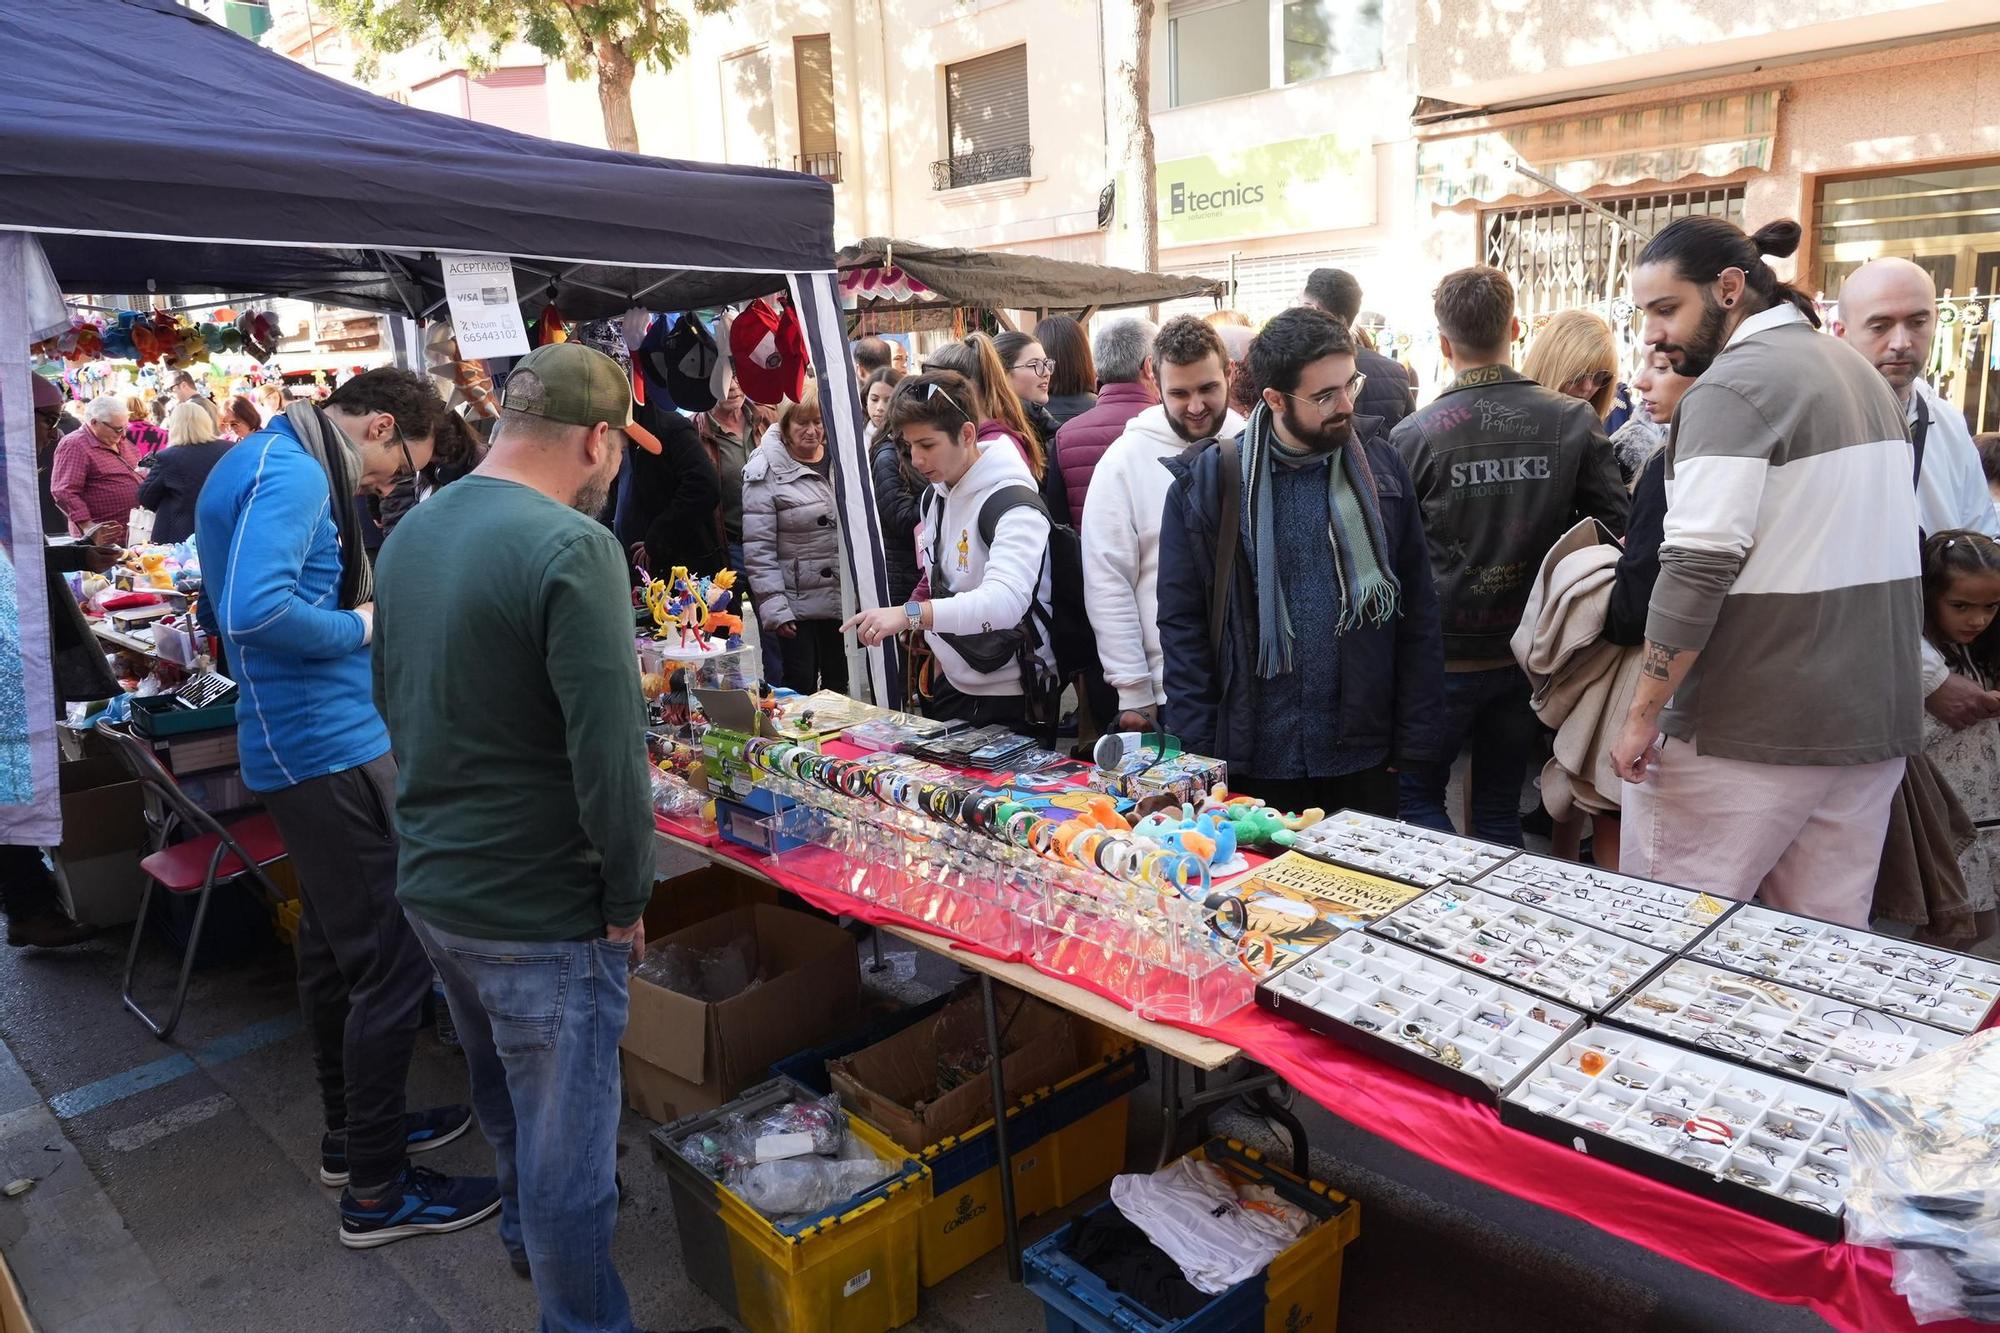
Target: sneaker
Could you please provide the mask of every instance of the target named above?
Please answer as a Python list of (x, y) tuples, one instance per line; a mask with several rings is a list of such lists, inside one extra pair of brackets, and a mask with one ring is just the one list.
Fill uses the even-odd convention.
[[(462, 1136), (471, 1125), (473, 1117), (471, 1107), (464, 1105), (449, 1105), (441, 1107), (407, 1113), (405, 1117), (406, 1152), (413, 1156), (444, 1146)], [(322, 1140), (322, 1161), (319, 1174), (322, 1184), (331, 1187), (343, 1187), (349, 1182), (345, 1134), (327, 1133)]]
[(469, 1227), (495, 1214), (502, 1205), (496, 1178), (488, 1177), (452, 1178), (420, 1166), (406, 1166), (401, 1177), (372, 1206), (365, 1206), (345, 1190), (340, 1201), (340, 1240), (347, 1248), (371, 1248), (414, 1236), (446, 1233)]
[(7, 930), (7, 943), (15, 948), (31, 947), (49, 949), (70, 947), (96, 938), (100, 932), (97, 927), (80, 924), (55, 908), (44, 913), (20, 919), (9, 918)]

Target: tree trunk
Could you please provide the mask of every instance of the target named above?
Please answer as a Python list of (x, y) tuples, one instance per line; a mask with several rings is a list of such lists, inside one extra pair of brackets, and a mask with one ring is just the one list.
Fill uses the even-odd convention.
[(1112, 0), (1106, 9), (1111, 35), (1108, 95), (1111, 142), (1120, 189), (1128, 191), (1120, 211), (1129, 226), (1130, 263), (1152, 272), (1159, 268), (1155, 144), (1150, 122), (1151, 39), (1154, 0)]
[(632, 59), (619, 43), (606, 39), (599, 39), (594, 44), (598, 89), (607, 144), (612, 150), (637, 154), (640, 150), (631, 98), (631, 90), (635, 69)]

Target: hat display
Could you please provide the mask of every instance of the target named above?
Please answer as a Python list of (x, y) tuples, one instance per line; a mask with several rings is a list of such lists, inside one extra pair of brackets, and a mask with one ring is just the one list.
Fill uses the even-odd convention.
[(710, 382), (718, 357), (717, 345), (697, 315), (690, 313), (682, 316), (665, 343), (665, 368), (668, 391), (675, 406), (685, 411), (706, 411), (714, 407), (717, 399)]
[(638, 347), (633, 353), (633, 362), (647, 391), (648, 401), (657, 406), (671, 408), (675, 406), (667, 378), (668, 360), (667, 343), (673, 327), (668, 317), (660, 316), (653, 319)]
[(656, 435), (633, 422), (633, 406), (629, 382), (616, 362), (604, 354), (577, 342), (552, 343), (533, 350), (513, 365), (501, 393), (501, 410), (539, 416), (554, 422), (589, 427), (602, 423), (621, 430), (647, 451), (658, 455), (662, 448)]
[(761, 298), (736, 317), (730, 328), (730, 354), (739, 383), (750, 400), (768, 407), (799, 399), (806, 378), (807, 351), (797, 316), (789, 307), (781, 312)]

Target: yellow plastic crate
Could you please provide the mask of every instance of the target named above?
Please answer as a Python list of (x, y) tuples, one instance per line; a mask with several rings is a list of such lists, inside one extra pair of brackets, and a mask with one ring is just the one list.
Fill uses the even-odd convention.
[[(1264, 1154), (1236, 1140), (1216, 1141), (1194, 1151), (1194, 1156), (1212, 1159), (1220, 1166), (1279, 1188), (1281, 1193), (1292, 1193), (1278, 1182), (1309, 1192), (1318, 1205), (1308, 1211), (1331, 1215), (1274, 1259), (1263, 1276), (1265, 1333), (1292, 1333), (1309, 1327), (1316, 1333), (1337, 1333), (1344, 1249), (1359, 1237), (1360, 1203), (1315, 1179), (1303, 1179), (1265, 1159)], [(1244, 1162), (1255, 1165), (1250, 1173), (1239, 1170)]]
[(782, 1230), (728, 1189), (706, 1177), (679, 1156), (674, 1144), (732, 1111), (751, 1111), (813, 1093), (783, 1079), (761, 1085), (721, 1110), (654, 1131), (655, 1154), (667, 1169), (686, 1268), (697, 1284), (752, 1333), (884, 1333), (913, 1319), (918, 1312), (918, 1218), (932, 1197), (930, 1170), (881, 1133), (850, 1114), (849, 1129), (885, 1161), (902, 1164), (902, 1175), (863, 1194), (859, 1205), (793, 1230)]
[[(1009, 1122), (1017, 1220), (1057, 1209), (1101, 1185), (1124, 1167), (1130, 1088), (1145, 1081), (1144, 1055), (1128, 1043), (1059, 1083), (1028, 1093), (1009, 1110)], [(919, 1155), (932, 1172), (933, 1198), (919, 1220), (919, 1268), (922, 1287), (935, 1287), (1003, 1243), (1006, 1229), (991, 1119), (967, 1133), (927, 1147)]]

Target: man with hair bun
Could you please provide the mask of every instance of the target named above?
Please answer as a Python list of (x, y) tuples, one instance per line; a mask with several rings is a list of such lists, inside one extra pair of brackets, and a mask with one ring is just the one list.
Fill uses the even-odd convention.
[(1633, 298), (1645, 316), (1644, 340), (1666, 354), (1681, 374), (1700, 377), (1679, 405), (1669, 446), (1668, 498), (1658, 580), (1650, 602), (1642, 675), (1612, 756), (1626, 784), (1620, 867), (1628, 872), (1865, 928), (1893, 796), (1923, 737), (1918, 644), (1923, 624), (1913, 455), (1902, 406), (1876, 367), (1842, 340), (1818, 336), (1815, 304), (1763, 261), (1794, 253), (1800, 226), (1776, 221), (1749, 235), (1725, 219), (1697, 215), (1674, 221), (1644, 247), (1632, 277)]

